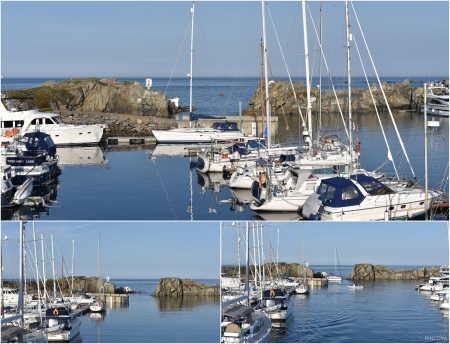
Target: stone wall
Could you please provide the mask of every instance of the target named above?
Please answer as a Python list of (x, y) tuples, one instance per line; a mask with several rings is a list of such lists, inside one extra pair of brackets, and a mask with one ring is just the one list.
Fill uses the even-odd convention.
[[(296, 278), (303, 278), (303, 264), (296, 263), (292, 263), (278, 262), (278, 274)], [(268, 263), (264, 265), (265, 275), (275, 277), (276, 277), (277, 273), (277, 268), (275, 263)], [(225, 273), (230, 276), (238, 276), (238, 269), (237, 265), (232, 267), (222, 267), (222, 273)], [(306, 268), (305, 273), (307, 278), (312, 278), (314, 275), (314, 270), (310, 268)], [(244, 279), (245, 275), (245, 269), (247, 268), (241, 266), (241, 275)], [(254, 271), (254, 266), (250, 266), (250, 276), (252, 276), (252, 271)]]

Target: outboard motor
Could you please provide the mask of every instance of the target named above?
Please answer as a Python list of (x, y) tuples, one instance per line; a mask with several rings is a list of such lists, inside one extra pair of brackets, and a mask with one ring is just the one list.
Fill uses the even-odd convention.
[(328, 204), (330, 200), (328, 197), (324, 196), (314, 193), (309, 196), (305, 202), (302, 209), (302, 216), (307, 219), (314, 220), (321, 220), (321, 214), (323, 210), (324, 202)]

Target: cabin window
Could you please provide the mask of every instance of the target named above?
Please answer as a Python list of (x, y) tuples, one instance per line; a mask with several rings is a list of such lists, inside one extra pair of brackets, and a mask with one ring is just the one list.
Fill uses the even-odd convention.
[(4, 121), (3, 124), (3, 128), (13, 128), (14, 124), (14, 122), (12, 121)]
[(357, 198), (359, 195), (357, 191), (354, 186), (346, 186), (348, 187), (344, 187), (342, 191), (342, 200), (349, 200)]
[(329, 185), (322, 183), (319, 188), (318, 193), (321, 195), (326, 196), (332, 199), (336, 190), (336, 188), (330, 185)]
[(45, 118), (45, 124), (54, 124), (54, 123), (51, 118)]
[(42, 123), (42, 119), (40, 118), (36, 118), (35, 120), (34, 118), (31, 122), (31, 125), (41, 125)]

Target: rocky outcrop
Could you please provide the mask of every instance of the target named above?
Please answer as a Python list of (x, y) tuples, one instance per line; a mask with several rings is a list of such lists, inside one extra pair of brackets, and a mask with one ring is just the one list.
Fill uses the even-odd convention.
[(9, 97), (31, 97), (35, 99), (38, 108), (45, 111), (75, 111), (87, 113), (91, 112), (96, 113), (112, 113), (145, 116), (150, 116), (167, 117), (171, 114), (183, 111), (183, 107), (177, 105), (175, 101), (169, 100), (163, 91), (147, 90), (138, 82), (130, 81), (118, 82), (114, 79), (107, 79), (89, 78), (85, 79), (77, 78), (70, 79), (59, 82), (53, 81), (47, 81), (38, 87), (27, 90), (13, 91), (9, 92)]
[[(278, 274), (296, 278), (303, 278), (304, 265), (297, 263), (292, 263), (278, 262)], [(275, 264), (268, 263), (264, 265), (264, 269), (266, 276), (271, 276), (275, 277), (277, 274), (277, 268)], [(228, 266), (226, 267), (222, 267), (222, 273), (225, 273), (230, 276), (238, 276), (238, 266)], [(314, 270), (310, 268), (305, 268), (305, 273), (307, 278), (311, 278), (314, 277)], [(245, 267), (241, 267), (241, 276), (245, 276)], [(249, 269), (252, 270), (252, 267)]]
[(362, 264), (355, 264), (350, 275), (347, 279), (350, 280), (375, 281), (376, 280), (420, 280), (427, 279), (431, 276), (439, 276), (439, 268), (435, 267), (423, 267), (420, 269), (396, 269), (388, 268), (382, 265)]
[[(303, 82), (294, 82), (292, 87), (290, 83), (284, 80), (276, 80), (269, 83), (269, 95), (271, 106), (271, 113), (275, 115), (298, 115), (299, 113), (296, 103), (296, 97), (304, 115), (307, 102), (307, 89)], [(400, 83), (390, 83), (386, 82), (382, 83), (382, 87), (389, 105), (392, 110), (399, 109), (415, 109), (419, 106), (423, 93), (423, 87), (411, 87), (411, 80), (407, 79)], [(375, 110), (370, 92), (372, 92), (378, 110), (382, 111), (387, 108), (380, 86), (373, 84), (368, 88), (357, 88), (352, 89), (352, 111), (357, 112), (366, 112)], [(322, 112), (338, 112), (340, 107), (343, 112), (347, 111), (348, 90), (336, 90), (337, 100), (334, 91), (322, 91)], [(261, 83), (258, 81), (254, 94), (249, 102), (248, 107), (243, 111), (243, 115), (253, 116), (261, 114)], [(318, 103), (319, 92), (317, 88), (311, 88), (311, 96), (317, 100), (312, 102), (312, 111), (318, 110), (319, 101)], [(448, 86), (448, 78), (442, 82)]]
[(191, 279), (167, 278), (161, 278), (159, 281), (155, 291), (150, 295), (159, 297), (166, 296), (173, 296), (178, 297), (190, 295), (190, 296), (207, 295), (220, 295), (220, 288), (219, 284), (203, 284), (195, 281)]

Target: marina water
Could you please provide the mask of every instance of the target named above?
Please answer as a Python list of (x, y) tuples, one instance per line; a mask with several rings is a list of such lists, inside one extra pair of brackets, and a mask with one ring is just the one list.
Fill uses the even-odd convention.
[[(257, 215), (249, 209), (251, 195), (249, 190), (229, 190), (227, 178), (220, 174), (197, 174), (195, 167), (196, 157), (189, 158), (174, 154), (160, 155), (155, 154), (164, 146), (129, 146), (85, 147), (67, 147), (58, 149), (62, 164), (62, 173), (54, 185), (43, 187), (38, 191), (47, 203), (23, 206), (16, 210), (2, 212), (2, 220), (25, 220), (37, 219), (52, 220), (276, 220), (299, 220), (299, 214), (267, 214)], [(411, 170), (403, 154), (389, 114), (383, 111), (381, 118), (400, 178), (416, 179), (419, 184), (424, 185), (424, 147), (423, 116), (413, 112), (393, 112), (394, 116), (412, 166)], [(206, 78), (197, 81), (194, 93), (194, 106), (198, 108), (198, 113), (218, 115), (238, 115), (239, 101), (246, 107), (256, 87), (257, 77), (238, 80), (231, 78)], [(378, 168), (387, 161), (387, 150), (375, 113), (353, 114), (356, 127), (353, 136), (361, 141), (361, 166), (369, 171)], [(440, 122), (440, 127), (427, 130), (428, 147), (429, 187), (448, 192), (449, 130), (447, 118), (434, 118)], [(177, 96), (180, 100), (180, 105), (189, 105), (189, 82), (186, 77), (173, 80), (154, 78), (152, 89), (164, 90), (170, 98)], [(279, 132), (276, 138), (281, 142), (299, 145), (299, 118), (292, 116), (285, 118), (279, 115)], [(33, 79), (14, 79), (2, 78), (2, 89), (21, 89), (35, 87), (51, 78)], [(336, 114), (322, 114), (324, 126), (337, 128), (342, 121)], [(389, 163), (379, 169), (389, 175), (394, 175), (393, 165)], [(401, 82), (407, 78), (384, 78), (384, 81)], [(351, 83), (356, 87), (363, 86), (361, 77)], [(415, 86), (421, 86), (422, 78), (412, 78)], [(135, 80), (144, 84), (146, 79), (119, 78), (119, 80)], [(291, 131), (285, 131), (286, 121)], [(344, 137), (342, 130), (336, 132)]]
[[(200, 342), (210, 343), (219, 342), (220, 297), (197, 297), (193, 296), (181, 298), (176, 297), (156, 298), (150, 295), (156, 288), (158, 280), (154, 279), (129, 279), (127, 280), (113, 280), (116, 286), (129, 286), (132, 290), (142, 292), (138, 294), (130, 294), (129, 306), (111, 306), (107, 303), (106, 313), (87, 313), (83, 318), (80, 334), (72, 342), (92, 343), (96, 342), (111, 343), (115, 342), (122, 343), (130, 342), (137, 343), (146, 343), (150, 342), (165, 343), (183, 342), (187, 343)], [(203, 283), (219, 283), (219, 280), (197, 280)]]

